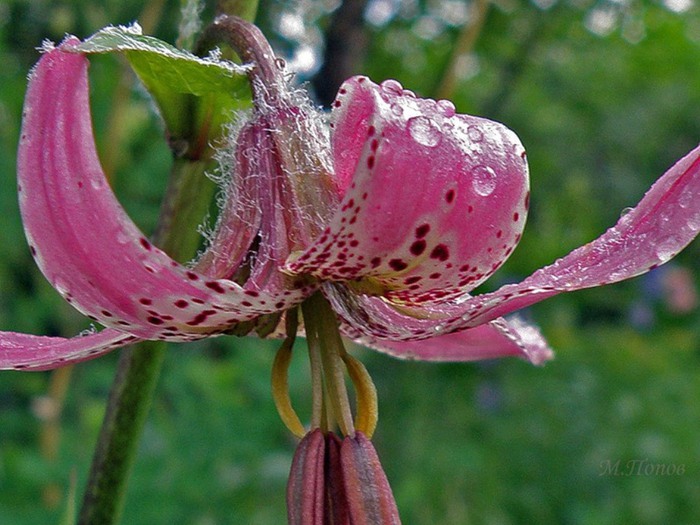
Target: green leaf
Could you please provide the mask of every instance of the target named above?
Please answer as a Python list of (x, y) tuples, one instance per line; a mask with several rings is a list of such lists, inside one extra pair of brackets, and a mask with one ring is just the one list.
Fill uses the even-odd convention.
[(74, 47), (80, 53), (100, 53), (123, 52), (132, 67), (154, 99), (166, 124), (171, 140), (176, 141), (185, 140), (191, 145), (205, 145), (221, 135), (223, 126), (234, 111), (250, 106), (251, 97), (247, 77), (247, 68), (221, 58), (216, 52), (202, 58), (150, 36), (141, 35), (141, 27), (136, 24), (130, 26), (106, 27)]

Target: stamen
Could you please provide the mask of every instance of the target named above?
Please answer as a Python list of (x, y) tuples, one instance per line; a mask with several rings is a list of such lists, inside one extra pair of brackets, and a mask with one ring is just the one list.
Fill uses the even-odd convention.
[(362, 432), (369, 438), (371, 438), (376, 428), (378, 419), (378, 400), (376, 388), (366, 368), (361, 362), (346, 351), (344, 351), (341, 355), (355, 389), (357, 410), (355, 421), (355, 429)]
[(298, 315), (296, 309), (287, 312), (286, 319), (286, 337), (279, 349), (275, 358), (272, 369), (272, 393), (275, 404), (281, 419), (290, 431), (299, 438), (303, 438), (306, 433), (304, 427), (292, 406), (289, 394), (288, 372), (292, 354), (292, 350), (296, 337), (298, 325)]

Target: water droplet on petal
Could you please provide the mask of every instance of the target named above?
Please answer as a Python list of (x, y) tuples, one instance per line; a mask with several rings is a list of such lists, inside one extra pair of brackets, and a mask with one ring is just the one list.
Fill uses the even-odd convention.
[(700, 228), (700, 210), (689, 217), (687, 221), (687, 225), (689, 229), (693, 232), (697, 232)]
[(674, 237), (670, 237), (665, 240), (661, 242), (656, 246), (655, 251), (655, 256), (659, 259), (660, 263), (664, 263), (671, 259), (676, 253), (678, 249), (678, 240)]
[(401, 116), (403, 113), (403, 108), (400, 103), (396, 102), (397, 103), (392, 104), (390, 109), (392, 113), (396, 116)]
[(621, 211), (620, 215), (620, 219), (619, 221), (621, 225), (627, 224), (629, 221), (629, 217), (627, 217), (631, 211), (635, 208), (630, 207), (626, 207)]
[(438, 127), (429, 118), (422, 116), (417, 116), (408, 120), (408, 130), (412, 138), (418, 143), (425, 146), (432, 147), (436, 146), (441, 141), (441, 133)]
[(69, 294), (68, 288), (64, 281), (60, 278), (56, 278), (53, 283), (53, 286), (59, 294), (63, 297), (64, 297)]
[(391, 79), (383, 81), (380, 85), (385, 92), (399, 96), (403, 94), (403, 87), (398, 81)]
[(481, 130), (474, 126), (469, 126), (467, 132), (469, 137), (472, 142), (478, 143), (483, 141), (483, 133)]
[(122, 245), (125, 245), (131, 241), (131, 237), (123, 230), (121, 230), (117, 233), (116, 238), (117, 242)]
[(444, 116), (449, 118), (454, 116), (456, 112), (455, 105), (451, 101), (447, 100), (439, 100), (437, 104), (441, 111)]
[(496, 180), (497, 178), (495, 172), (490, 167), (482, 165), (474, 167), (472, 174), (472, 183), (474, 190), (478, 195), (486, 197), (492, 193), (496, 187)]
[(99, 190), (103, 188), (104, 184), (104, 179), (99, 177), (95, 178), (91, 178), (91, 185), (95, 190)]
[(694, 200), (695, 195), (690, 191), (685, 190), (687, 191), (683, 192), (679, 199), (678, 203), (681, 208), (687, 208), (695, 199)]

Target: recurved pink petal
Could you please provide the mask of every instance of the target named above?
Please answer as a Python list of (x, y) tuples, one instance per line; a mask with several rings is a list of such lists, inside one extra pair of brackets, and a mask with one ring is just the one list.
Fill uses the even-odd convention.
[(230, 280), (210, 278), (200, 271), (194, 271), (176, 262), (150, 243), (126, 214), (107, 183), (96, 153), (90, 115), (86, 58), (69, 50), (76, 39), (69, 39), (58, 48), (44, 54), (31, 76), (25, 103), (23, 125), (18, 157), (18, 174), (21, 211), (30, 248), (42, 272), (63, 297), (80, 311), (104, 324), (146, 339), (188, 340), (223, 331), (235, 323), (284, 309), (302, 300), (311, 290), (302, 287), (286, 289), (255, 287), (245, 289)]
[(363, 345), (399, 358), (426, 361), (458, 362), (491, 359), (513, 356), (524, 358), (537, 366), (553, 358), (553, 352), (537, 328), (528, 324), (516, 317), (508, 320), (499, 318), (482, 325), (460, 331), (421, 340), (397, 341), (373, 339), (366, 337), (358, 339)]
[(455, 300), (421, 307), (400, 307), (376, 298), (354, 293), (342, 285), (324, 286), (324, 292), (339, 315), (350, 326), (355, 337), (361, 334), (368, 337), (371, 345), (372, 338), (400, 341), (420, 340), (473, 328), (560, 293), (614, 283), (642, 274), (668, 261), (694, 239), (700, 230), (700, 147), (693, 150), (665, 173), (651, 188), (635, 208), (621, 217), (618, 223), (596, 240), (575, 250), (552, 265), (542, 268), (520, 283), (504, 286), (495, 292), (476, 296), (465, 295)]
[(378, 86), (364, 77), (354, 77), (344, 84), (334, 105), (332, 143), (337, 182), (345, 192), (338, 211), (316, 243), (286, 267), (293, 272), (312, 274), (322, 279), (341, 281), (363, 280), (352, 284), (356, 289), (377, 294), (399, 303), (416, 304), (459, 297), (483, 281), (505, 261), (519, 240), (525, 221), (528, 202), (528, 172), (524, 149), (515, 134), (500, 124), (480, 118), (456, 114), (451, 103), (417, 98), (393, 80)]
[(30, 370), (35, 371), (52, 369), (98, 357), (116, 348), (139, 341), (136, 337), (111, 329), (106, 329), (98, 333), (92, 333), (71, 338), (49, 337), (10, 332), (0, 332), (0, 369)]
[(207, 248), (197, 262), (195, 269), (211, 277), (231, 277), (249, 254), (249, 250), (260, 228), (262, 217), (262, 211), (258, 203), (260, 199), (259, 186), (250, 174), (255, 172), (257, 168), (254, 164), (259, 156), (256, 152), (262, 146), (259, 130), (252, 126), (246, 124), (238, 135), (236, 149), (233, 160), (233, 166), (222, 166), (222, 169), (227, 169), (230, 178), (225, 189), (226, 193), (213, 235)]
[(400, 358), (433, 361), (470, 361), (511, 356), (519, 356), (539, 365), (553, 357), (553, 353), (538, 329), (517, 318), (506, 319), (501, 318), (464, 330), (453, 332), (447, 330), (450, 320), (459, 319), (465, 312), (461, 306), (448, 303), (419, 308), (398, 308), (378, 298), (356, 294), (341, 285), (327, 285), (322, 289), (341, 319), (341, 331), (348, 337), (365, 346)]

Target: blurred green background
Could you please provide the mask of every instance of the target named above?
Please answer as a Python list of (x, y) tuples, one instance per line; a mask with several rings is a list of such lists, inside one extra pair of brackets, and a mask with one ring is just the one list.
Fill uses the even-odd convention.
[[(555, 298), (531, 308), (523, 315), (538, 324), (557, 352), (556, 359), (541, 369), (515, 359), (472, 364), (429, 364), (400, 361), (358, 348), (380, 391), (380, 422), (375, 441), (406, 524), (692, 524), (700, 522), (700, 316), (696, 303), (700, 247), (697, 241), (666, 267), (626, 283)], [(449, 96), (461, 111), (503, 121), (520, 135), (531, 163), (532, 204), (528, 227), (519, 248), (486, 288), (519, 279), (600, 234), (676, 160), (700, 141), (700, 9), (693, 0), (638, 1), (478, 0), (377, 0), (344, 3), (360, 15), (351, 18), (332, 0), (294, 2), (262, 1), (259, 22), (282, 56), (322, 93), (333, 76), (320, 68), (328, 35), (352, 37), (353, 62), (342, 71), (364, 72), (377, 81), (393, 77), (423, 96)], [(284, 486), (295, 443), (277, 417), (269, 391), (269, 374), (276, 343), (226, 337), (171, 348), (131, 479), (123, 524), (277, 524), (285, 522)], [(15, 193), (15, 157), (26, 78), (42, 39), (60, 40), (66, 32), (85, 37), (106, 25), (140, 21), (151, 34), (175, 42), (181, 7), (177, 1), (108, 0), (104, 1), (0, 0), (0, 329), (69, 336), (89, 326), (47, 284), (33, 264), (22, 233)], [(118, 356), (112, 355), (56, 373), (0, 373), (0, 524), (56, 524), (67, 503), (71, 484), (81, 493)], [(119, 59), (94, 58), (91, 73), (94, 119), (103, 160), (121, 200), (144, 231), (153, 228), (171, 157), (148, 100)], [(309, 406), (307, 364), (300, 351), (292, 368), (291, 391), (298, 407)]]

